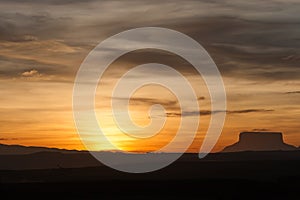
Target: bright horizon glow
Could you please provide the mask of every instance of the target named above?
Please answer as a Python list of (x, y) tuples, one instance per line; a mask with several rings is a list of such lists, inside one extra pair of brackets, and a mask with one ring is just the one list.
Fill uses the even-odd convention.
[[(161, 3), (138, 1), (133, 4), (126, 1), (89, 1), (85, 2), (73, 1), (57, 4), (52, 1), (32, 1), (28, 3), (13, 0), (0, 2), (0, 59), (0, 144), (18, 144), (28, 146), (39, 146), (85, 150), (75, 129), (72, 112), (72, 99), (73, 85), (77, 70), (88, 53), (100, 42), (112, 35), (135, 27), (157, 26), (176, 30), (189, 36), (203, 45), (216, 63), (223, 77), (227, 95), (227, 116), (222, 134), (213, 151), (219, 151), (238, 140), (239, 133), (245, 131), (271, 131), (282, 132), (286, 143), (296, 146), (300, 145), (299, 121), (300, 117), (300, 38), (299, 33), (300, 3), (281, 0), (272, 1), (268, 3), (261, 1), (246, 2), (229, 0), (212, 2), (191, 0), (187, 6), (176, 0)], [(122, 136), (110, 116), (110, 92), (118, 78), (130, 67), (152, 62), (161, 63), (175, 68), (183, 74), (195, 88), (202, 113), (197, 136), (188, 152), (198, 152), (206, 132), (210, 116), (210, 99), (203, 81), (199, 78), (184, 60), (166, 52), (139, 51), (125, 56), (112, 64), (112, 68), (107, 71), (103, 80), (104, 88), (97, 92), (96, 100), (97, 116), (109, 136), (114, 140), (121, 149), (132, 151), (150, 151), (167, 143), (177, 129), (179, 115), (176, 100), (165, 90), (161, 88), (150, 89), (145, 88), (140, 90), (132, 101), (130, 109), (136, 123), (143, 125), (147, 123), (148, 108), (155, 98), (165, 105), (170, 113), (165, 127), (159, 136), (148, 141), (140, 141), (136, 144)], [(155, 70), (153, 73), (166, 79), (175, 81), (172, 77)], [(95, 149), (105, 150), (108, 148), (95, 143)], [(143, 78), (142, 74), (131, 78)], [(187, 117), (193, 117), (194, 113), (190, 112)]]

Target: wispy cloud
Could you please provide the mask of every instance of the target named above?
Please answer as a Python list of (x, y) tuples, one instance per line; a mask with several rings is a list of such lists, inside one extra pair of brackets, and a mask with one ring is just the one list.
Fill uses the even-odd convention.
[(0, 138), (0, 141), (4, 141), (13, 140), (18, 140), (20, 138)]
[[(131, 99), (130, 97), (130, 102), (134, 104), (135, 105), (148, 105), (159, 104), (169, 107), (167, 108), (172, 108), (178, 106), (178, 102), (174, 100), (158, 99), (153, 98), (139, 97), (132, 97)], [(122, 101), (127, 101), (127, 99), (126, 98), (118, 97), (114, 97), (114, 99)]]
[(38, 70), (33, 69), (32, 70), (23, 72), (21, 75), (23, 77), (40, 77), (43, 75), (37, 71)]
[[(270, 0), (268, 3), (256, 0), (247, 3), (235, 0), (225, 1), (203, 1), (189, 0), (183, 7), (180, 1), (151, 2), (139, 1), (103, 1), (91, 0), (87, 1), (69, 0), (62, 2), (55, 0), (38, 1), (34, 0), (29, 1), (17, 0), (10, 1), (4, 0), (0, 8), (0, 41), (12, 42), (16, 46), (11, 46), (11, 54), (16, 54), (13, 59), (21, 59), (25, 55), (19, 56), (21, 47), (19, 43), (34, 43), (23, 47), (27, 50), (37, 50), (30, 52), (31, 60), (40, 61), (50, 57), (47, 61), (60, 61), (52, 64), (58, 74), (62, 74), (61, 70), (66, 70), (62, 75), (66, 76), (74, 75), (74, 66), (79, 66), (80, 62), (97, 43), (111, 35), (133, 27), (150, 26), (157, 26), (175, 29), (191, 36), (206, 47), (216, 62), (223, 75), (230, 77), (268, 81), (289, 80), (299, 80), (299, 68), (298, 59), (289, 59), (298, 57), (300, 44), (299, 35), (300, 29), (298, 25), (300, 17), (299, 11), (300, 3), (296, 1)], [(58, 58), (60, 54), (66, 55), (77, 51), (76, 47), (85, 49), (77, 64), (68, 63), (67, 67), (61, 67), (64, 62)], [(2, 65), (3, 71), (10, 75), (9, 70), (15, 70), (8, 65)], [(78, 54), (68, 56), (68, 60), (74, 60), (78, 58)], [(32, 8), (35, 8), (41, 12), (32, 12)], [(9, 12), (15, 9), (19, 12)], [(48, 5), (41, 8), (41, 4)], [(188, 71), (188, 67), (181, 68)], [(65, 14), (67, 8), (69, 15)], [(8, 47), (1, 47), (2, 50)], [(58, 52), (54, 53), (55, 48)], [(39, 56), (34, 57), (35, 53)], [(178, 61), (174, 60), (173, 64)]]
[(197, 98), (198, 101), (203, 100), (205, 100), (205, 97), (203, 96)]
[(202, 116), (214, 114), (222, 112), (226, 112), (228, 114), (240, 114), (251, 113), (272, 112), (275, 110), (267, 109), (246, 109), (244, 110), (234, 110), (220, 111), (222, 110), (211, 112), (213, 111), (207, 110), (201, 110), (200, 112), (196, 111), (186, 112), (181, 113), (171, 112), (166, 113), (167, 117), (172, 117), (189, 116), (198, 116), (198, 115)]
[(226, 111), (228, 115), (229, 114), (239, 114), (248, 113), (263, 112), (272, 112), (275, 110), (269, 109), (246, 109), (244, 110), (232, 110)]
[(300, 94), (300, 91), (288, 91), (290, 92), (286, 92), (285, 94)]
[(269, 131), (271, 129), (262, 128), (258, 128), (256, 129), (252, 129), (252, 131), (259, 132)]

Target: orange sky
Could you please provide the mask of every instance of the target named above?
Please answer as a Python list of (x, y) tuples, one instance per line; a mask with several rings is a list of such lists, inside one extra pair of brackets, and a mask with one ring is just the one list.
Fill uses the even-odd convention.
[[(74, 80), (81, 63), (87, 55), (96, 45), (107, 37), (131, 28), (145, 26), (157, 26), (175, 29), (188, 35), (204, 46), (216, 63), (223, 77), (227, 95), (227, 116), (223, 131), (214, 151), (222, 150), (225, 146), (236, 142), (240, 131), (283, 131), (285, 142), (296, 146), (300, 145), (299, 121), (300, 117), (300, 58), (299, 27), (296, 22), (300, 19), (299, 13), (289, 9), (300, 7), (296, 2), (282, 1), (281, 9), (271, 8), (260, 2), (246, 4), (234, 2), (226, 4), (211, 2), (191, 1), (189, 6), (177, 7), (176, 1), (158, 5), (147, 2), (132, 4), (119, 1), (115, 3), (105, 2), (92, 2), (55, 5), (49, 1), (42, 3), (23, 4), (17, 1), (0, 3), (1, 18), (0, 25), (0, 67), (0, 143), (54, 147), (70, 149), (84, 149), (75, 128), (72, 113), (72, 93)], [(200, 125), (197, 136), (189, 151), (198, 152), (207, 128), (211, 115), (204, 112), (210, 110), (210, 99), (204, 83), (187, 62), (173, 55), (161, 52), (146, 52), (133, 52), (121, 58), (110, 67), (98, 89), (96, 99), (97, 117), (104, 131), (122, 150), (141, 151), (151, 151), (166, 144), (172, 138), (178, 126), (180, 116), (168, 116), (166, 125), (158, 135), (148, 140), (136, 141), (125, 136), (117, 129), (111, 116), (110, 103), (111, 91), (119, 77), (130, 67), (143, 63), (156, 62), (168, 64), (183, 73), (193, 86), (199, 99), (200, 109), (204, 114), (200, 116)], [(137, 124), (144, 125), (148, 122), (148, 110), (152, 102), (164, 105), (168, 112), (178, 113), (178, 105), (175, 98), (165, 89), (152, 86), (140, 89), (134, 96), (131, 102), (130, 110), (133, 118)], [(99, 142), (95, 140), (95, 150), (108, 150)], [(165, 79), (172, 81), (172, 77), (164, 75)], [(152, 75), (158, 75), (160, 71), (154, 71)], [(180, 151), (179, 147), (173, 151)], [(192, 118), (196, 116), (184, 116)]]

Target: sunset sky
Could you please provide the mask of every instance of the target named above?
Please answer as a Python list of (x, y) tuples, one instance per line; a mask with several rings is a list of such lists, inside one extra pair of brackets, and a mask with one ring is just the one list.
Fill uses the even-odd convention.
[[(0, 143), (53, 147), (69, 149), (84, 149), (74, 125), (72, 110), (72, 92), (77, 71), (88, 53), (107, 37), (129, 29), (150, 26), (167, 28), (182, 32), (200, 43), (209, 53), (217, 65), (223, 77), (227, 95), (227, 115), (223, 132), (213, 151), (220, 151), (226, 146), (237, 141), (239, 132), (246, 131), (283, 131), (285, 142), (296, 146), (300, 146), (300, 11), (300, 4), (298, 0), (287, 0), (247, 1), (237, 0), (203, 1), (133, 1), (126, 0), (104, 1), (90, 0), (86, 1), (72, 0), (63, 1), (55, 0), (32, 0), (28, 1), (18, 0), (0, 0)], [(114, 141), (120, 149), (134, 151), (152, 151), (167, 144), (176, 132), (181, 117), (193, 119), (198, 112), (179, 114), (179, 105), (174, 95), (164, 88), (152, 85), (142, 88), (135, 93), (130, 102), (130, 110), (135, 123), (142, 125), (149, 123), (148, 110), (152, 104), (161, 103), (167, 111), (167, 122), (159, 134), (147, 140), (134, 140), (127, 137), (115, 126), (110, 109), (111, 92), (119, 78), (132, 67), (146, 63), (161, 63), (173, 67), (182, 73), (194, 87), (200, 107), (200, 124), (196, 139), (189, 149), (190, 152), (197, 152), (205, 135), (211, 117), (210, 106), (210, 96), (203, 81), (190, 64), (172, 53), (160, 51), (141, 50), (126, 54), (112, 64), (101, 81), (96, 94), (97, 117), (106, 135)], [(158, 76), (171, 81), (177, 81), (160, 70), (154, 70), (150, 73), (138, 74), (131, 79), (142, 79), (148, 76)], [(111, 150), (101, 145), (101, 141), (95, 141), (95, 150)], [(117, 97), (120, 103), (124, 100), (121, 95)], [(181, 151), (179, 146), (172, 151)]]

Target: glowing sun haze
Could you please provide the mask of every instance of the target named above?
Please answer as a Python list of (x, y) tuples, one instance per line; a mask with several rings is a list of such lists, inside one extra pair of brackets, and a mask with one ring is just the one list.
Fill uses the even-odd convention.
[[(299, 121), (300, 116), (300, 4), (297, 0), (240, 1), (236, 0), (212, 1), (145, 1), (104, 1), (90, 0), (85, 2), (76, 0), (65, 1), (51, 0), (42, 1), (34, 0), (28, 2), (16, 0), (1, 0), (0, 6), (0, 143), (54, 147), (70, 149), (84, 149), (76, 132), (72, 114), (72, 96), (74, 80), (80, 65), (90, 51), (100, 42), (110, 36), (125, 30), (138, 27), (149, 26), (165, 27), (179, 31), (191, 37), (204, 46), (216, 63), (223, 77), (228, 99), (227, 116), (223, 132), (213, 151), (217, 151), (238, 140), (238, 132), (259, 130), (272, 131), (280, 131), (284, 133), (285, 142), (296, 146), (300, 145)], [(166, 110), (166, 123), (161, 132), (147, 140), (141, 140), (125, 137), (115, 125), (112, 117), (110, 100), (112, 89), (122, 74), (134, 66), (146, 63), (161, 63), (174, 67), (188, 79), (194, 88), (200, 105), (200, 124), (197, 136), (189, 151), (197, 152), (205, 135), (210, 119), (210, 97), (204, 82), (188, 62), (172, 53), (160, 51), (141, 50), (129, 53), (121, 57), (111, 65), (101, 81), (95, 97), (97, 118), (106, 134), (120, 149), (134, 151), (152, 151), (167, 144), (174, 137), (181, 117), (190, 118), (196, 117), (199, 113), (195, 111), (180, 113), (178, 102), (174, 95), (164, 88), (155, 85), (142, 87), (134, 94), (130, 102), (131, 115), (135, 123), (145, 126), (149, 123), (148, 109), (154, 104), (162, 104)], [(150, 74), (136, 74), (132, 79), (141, 79), (146, 76), (158, 76), (171, 81), (177, 81), (173, 77), (154, 69)], [(109, 150), (98, 141), (95, 141), (95, 150)], [(116, 97), (121, 104), (125, 101), (122, 95)], [(179, 147), (172, 151), (181, 151)]]

